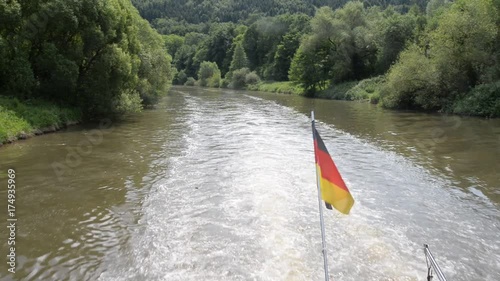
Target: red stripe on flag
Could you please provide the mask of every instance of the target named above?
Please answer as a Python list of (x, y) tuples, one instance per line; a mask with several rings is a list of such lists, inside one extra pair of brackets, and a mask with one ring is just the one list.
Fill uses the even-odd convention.
[(348, 192), (349, 191), (339, 172), (330, 155), (326, 152), (318, 148), (317, 140), (316, 139), (314, 144), (315, 148), (315, 156), (316, 162), (320, 168), (321, 172), (321, 177), (325, 179)]

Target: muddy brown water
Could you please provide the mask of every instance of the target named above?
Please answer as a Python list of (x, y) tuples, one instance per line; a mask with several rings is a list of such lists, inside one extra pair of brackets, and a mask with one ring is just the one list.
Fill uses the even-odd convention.
[(0, 206), (7, 226), (7, 168), (16, 170), (16, 274), (7, 273), (8, 228), (0, 227), (1, 253), (0, 280), (323, 280), (321, 239), (317, 206), (313, 150), (309, 114), (315, 110), (319, 131), (357, 201), (348, 217), (331, 211), (325, 214), (331, 276), (333, 280), (426, 280), (426, 265), (421, 244), (428, 243), (449, 280), (500, 280), (500, 121), (406, 112), (385, 111), (366, 103), (331, 101), (265, 93), (183, 87), (174, 87), (156, 108), (128, 118), (121, 122), (75, 126), (63, 131), (30, 139), (0, 148)]

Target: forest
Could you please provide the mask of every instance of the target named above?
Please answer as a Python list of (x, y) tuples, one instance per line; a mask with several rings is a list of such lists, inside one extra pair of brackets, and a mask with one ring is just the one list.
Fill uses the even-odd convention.
[[(313, 16), (318, 7), (328, 6), (333, 9), (338, 9), (346, 4), (349, 0), (257, 0), (253, 1), (243, 0), (192, 0), (188, 1), (180, 0), (132, 0), (133, 4), (138, 8), (142, 16), (153, 24), (153, 26), (164, 34), (173, 34), (184, 35), (188, 32), (202, 32), (208, 30), (211, 23), (216, 22), (250, 23), (261, 17), (272, 17), (283, 14), (292, 14), (301, 13)], [(421, 8), (425, 8), (427, 4), (427, 0), (364, 0), (364, 4), (368, 6), (377, 6), (386, 7), (390, 5), (396, 7), (402, 11), (408, 11), (412, 5), (417, 5)]]
[(499, 0), (342, 1), (300, 0), (288, 1), (199, 0), (195, 1), (161, 0), (142, 1), (132, 0), (140, 12), (164, 37), (166, 46), (173, 58), (175, 84), (254, 89), (299, 93), (310, 96), (352, 100), (368, 100), (386, 108), (421, 110), (493, 117), (500, 117), (500, 31)]

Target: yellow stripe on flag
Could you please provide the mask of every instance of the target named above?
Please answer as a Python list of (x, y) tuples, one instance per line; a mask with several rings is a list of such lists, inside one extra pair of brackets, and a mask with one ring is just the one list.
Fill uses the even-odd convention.
[(320, 180), (320, 184), (321, 196), (323, 200), (331, 205), (340, 212), (344, 214), (349, 214), (350, 210), (354, 203), (354, 200), (350, 193), (344, 189), (341, 188), (322, 177), (320, 168), (316, 163), (317, 172)]

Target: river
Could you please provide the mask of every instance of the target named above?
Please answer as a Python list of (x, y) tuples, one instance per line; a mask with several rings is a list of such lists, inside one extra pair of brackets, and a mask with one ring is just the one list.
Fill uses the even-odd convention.
[(16, 170), (16, 274), (7, 274), (7, 227), (0, 227), (1, 253), (0, 280), (323, 280), (323, 266), (309, 111), (315, 110), (318, 129), (356, 201), (349, 217), (330, 211), (325, 213), (330, 273), (333, 280), (426, 280), (426, 266), (422, 245), (427, 242), (449, 280), (500, 280), (500, 121), (382, 110), (370, 104), (309, 99), (293, 96), (253, 92), (183, 87), (174, 87), (156, 108), (117, 122), (103, 121), (99, 124), (71, 127), (63, 131), (26, 140), (0, 148), (0, 208), (7, 217), (7, 168)]

